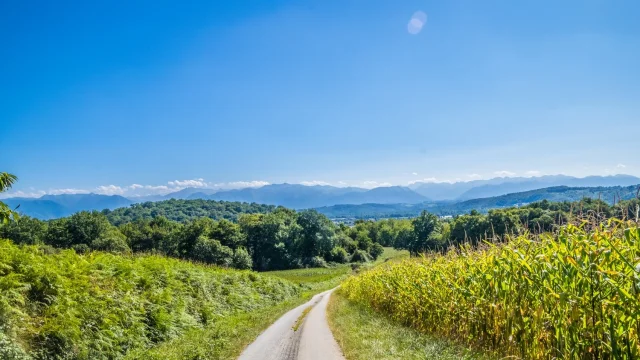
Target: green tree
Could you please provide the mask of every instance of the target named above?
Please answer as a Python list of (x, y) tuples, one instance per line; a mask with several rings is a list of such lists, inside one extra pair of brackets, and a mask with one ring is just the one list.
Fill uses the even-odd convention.
[[(7, 205), (0, 201), (0, 223), (6, 223), (12, 220), (17, 219), (18, 214)], [(11, 188), (13, 184), (17, 181), (17, 176), (4, 172), (0, 173), (0, 174), (0, 193), (4, 192)]]
[(91, 212), (81, 211), (69, 217), (66, 223), (67, 232), (69, 237), (65, 242), (67, 247), (78, 244), (86, 244), (89, 246), (96, 240), (101, 238), (107, 236), (107, 232), (113, 229), (113, 227), (102, 213), (95, 211)]
[(13, 221), (11, 221), (3, 225), (0, 225), (0, 238), (4, 238), (12, 240), (15, 244), (26, 244), (31, 245), (43, 243), (46, 231), (47, 231), (47, 224), (40, 220), (26, 216), (22, 216)]
[(121, 233), (118, 229), (114, 227), (110, 227), (104, 232), (96, 239), (92, 241), (89, 247), (94, 250), (104, 251), (116, 253), (129, 252), (130, 250), (127, 244), (127, 240), (126, 236)]
[(383, 246), (378, 243), (374, 243), (371, 248), (369, 252), (371, 256), (374, 260), (384, 253), (384, 249)]
[(297, 217), (297, 223), (300, 227), (300, 255), (307, 258), (317, 256), (328, 257), (330, 251), (333, 247), (334, 227), (333, 223), (325, 216), (314, 210), (307, 210), (299, 213)]
[(246, 240), (242, 233), (239, 225), (228, 220), (224, 219), (214, 223), (210, 232), (210, 237), (219, 240), (221, 244), (229, 247), (235, 249), (241, 246), (246, 246)]
[(430, 250), (435, 250), (442, 246), (441, 241), (441, 236), (439, 236), (439, 220), (437, 216), (423, 210), (419, 217), (413, 219), (414, 237), (412, 242), (407, 249), (414, 255), (420, 253)]
[(245, 248), (238, 248), (234, 250), (232, 259), (231, 266), (237, 269), (246, 270), (251, 269), (253, 265), (251, 257)]
[(302, 266), (302, 260), (299, 254), (299, 241), (301, 229), (296, 220), (297, 215), (294, 211), (283, 208), (278, 208), (274, 212), (266, 214), (245, 214), (240, 217), (239, 222), (242, 231), (246, 237), (247, 249), (252, 258), (253, 265), (256, 270), (270, 270), (283, 269)]
[(349, 256), (347, 252), (344, 248), (338, 246), (334, 248), (333, 248), (330, 253), (330, 261), (332, 261), (338, 263), (345, 263), (349, 262)]
[(208, 238), (202, 235), (198, 237), (193, 248), (193, 253), (188, 256), (192, 259), (207, 263), (214, 264), (221, 266), (228, 266), (232, 264), (234, 254), (232, 249), (223, 245), (217, 240)]

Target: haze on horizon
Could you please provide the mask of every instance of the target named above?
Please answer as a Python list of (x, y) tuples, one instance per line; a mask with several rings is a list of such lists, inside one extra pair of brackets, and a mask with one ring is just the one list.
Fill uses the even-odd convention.
[(72, 1), (58, 4), (7, 2), (0, 4), (0, 32), (9, 36), (0, 37), (1, 126), (0, 145), (12, 154), (0, 160), (1, 169), (18, 175), (20, 180), (7, 196), (34, 196), (45, 193), (90, 192), (121, 195), (123, 190), (162, 193), (190, 186), (236, 188), (286, 182), (368, 187), (409, 184), (416, 181), (451, 182), (506, 176), (640, 174), (640, 162), (637, 157), (640, 107), (640, 42), (639, 3), (632, 1), (607, 2), (596, 0), (534, 3), (454, 1), (444, 3), (431, 1), (298, 1), (284, 0), (258, 4), (246, 2), (166, 2), (162, 7), (148, 0), (125, 5)]

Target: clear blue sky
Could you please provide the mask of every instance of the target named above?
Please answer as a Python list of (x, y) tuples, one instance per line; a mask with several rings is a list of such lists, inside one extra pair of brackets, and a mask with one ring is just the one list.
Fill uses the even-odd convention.
[[(507, 174), (563, 173), (577, 175), (620, 173), (640, 174), (639, 147), (640, 119), (640, 1), (577, 0), (573, 1), (363, 1), (336, 0), (308, 1), (153, 1), (0, 1), (0, 143), (4, 154), (0, 159), (0, 170), (17, 174), (21, 179), (15, 189), (24, 193), (62, 189), (95, 190), (98, 186), (167, 185), (169, 181), (200, 179), (208, 184), (243, 181), (288, 182), (316, 181), (337, 184), (403, 184), (420, 179), (456, 180)], [(410, 34), (407, 25), (415, 11), (427, 13), (427, 21), (418, 34)]]

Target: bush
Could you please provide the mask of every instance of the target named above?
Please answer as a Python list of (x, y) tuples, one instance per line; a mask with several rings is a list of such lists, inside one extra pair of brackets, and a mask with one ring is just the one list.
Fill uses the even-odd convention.
[[(119, 231), (115, 227), (106, 231), (106, 233), (102, 235), (97, 239), (91, 242), (90, 247), (91, 249), (96, 250), (117, 253), (129, 252), (130, 250), (127, 244), (127, 240), (125, 236)], [(79, 245), (85, 245), (83, 244), (74, 245), (74, 248)]]
[[(91, 251), (90, 247), (86, 244), (77, 244), (72, 246), (72, 248), (75, 252), (79, 254), (83, 254), (87, 253)], [(52, 254), (56, 252), (54, 251), (45, 250), (44, 252), (48, 254)], [(55, 249), (55, 248), (48, 246), (47, 245), (47, 249)]]
[(369, 252), (371, 256), (374, 260), (384, 253), (384, 249), (381, 244), (375, 243), (371, 248)]
[(231, 265), (233, 256), (234, 254), (232, 249), (222, 245), (218, 240), (210, 239), (204, 236), (199, 236), (193, 248), (190, 258), (199, 261), (207, 263), (214, 264), (221, 266), (227, 266)]
[(324, 268), (328, 267), (327, 263), (326, 262), (322, 257), (316, 256), (311, 258), (310, 258), (306, 261), (306, 265), (309, 267), (314, 268)]
[(4, 333), (0, 326), (0, 359), (5, 360), (30, 360), (31, 358), (19, 345), (14, 342), (6, 335)]
[(369, 255), (366, 251), (362, 250), (357, 250), (352, 254), (351, 258), (351, 262), (367, 262), (371, 261), (371, 259)]
[(246, 270), (251, 269), (253, 265), (252, 260), (246, 249), (242, 248), (237, 248), (234, 252), (232, 257), (231, 266), (237, 269)]
[(347, 252), (344, 248), (340, 247), (336, 247), (331, 250), (330, 255), (330, 261), (332, 261), (338, 263), (345, 263), (349, 262), (349, 256)]

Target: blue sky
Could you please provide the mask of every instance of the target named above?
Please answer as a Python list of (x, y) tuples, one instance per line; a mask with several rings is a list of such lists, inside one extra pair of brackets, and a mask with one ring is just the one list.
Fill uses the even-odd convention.
[[(640, 176), (637, 153), (640, 124), (640, 21), (640, 2), (593, 0), (559, 1), (368, 1), (334, 0), (312, 1), (87, 1), (43, 2), (5, 1), (0, 3), (0, 143), (6, 154), (0, 158), (0, 170), (15, 173), (21, 180), (14, 189), (23, 195), (46, 192), (93, 191), (108, 193), (160, 192), (190, 184), (229, 187), (285, 182), (308, 182), (344, 185), (406, 184), (418, 180), (455, 181), (506, 175), (568, 174), (575, 175), (626, 173)], [(409, 24), (416, 11), (425, 12), (427, 19), (421, 28)]]

